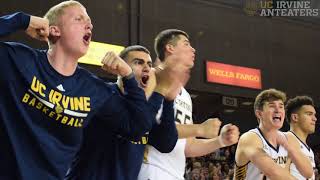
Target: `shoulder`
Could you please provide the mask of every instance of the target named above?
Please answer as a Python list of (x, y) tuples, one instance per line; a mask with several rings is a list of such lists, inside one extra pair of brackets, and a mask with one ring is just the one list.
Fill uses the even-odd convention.
[(40, 52), (40, 51), (30, 47), (31, 46), (26, 45), (22, 43), (16, 42), (2, 42), (0, 43), (1, 49), (4, 48), (8, 50), (10, 50), (14, 52), (16, 52), (20, 50), (21, 51), (39, 52)]
[(289, 132), (283, 132), (283, 133), (288, 140), (291, 140), (296, 139), (296, 138), (292, 132), (288, 131)]
[(117, 89), (115, 83), (109, 83), (102, 79), (96, 76), (96, 75), (82, 67), (78, 66), (76, 71), (77, 75), (77, 81), (82, 83), (82, 86), (87, 87), (87, 88), (95, 91), (95, 93), (102, 95), (100, 96), (106, 95), (106, 91), (109, 92), (117, 93), (118, 90)]
[(262, 141), (258, 134), (252, 131), (249, 131), (247, 132), (242, 135), (241, 136), (238, 143), (238, 147), (242, 148), (240, 149), (245, 149), (258, 147), (262, 147), (263, 146)]
[(36, 59), (44, 57), (46, 57), (46, 52), (47, 51), (43, 50), (36, 49), (22, 43), (14, 42), (0, 42), (0, 50), (1, 54), (8, 54), (6, 55), (14, 59), (19, 58), (17, 59), (23, 58), (27, 59), (32, 58)]
[(191, 102), (192, 100), (189, 92), (183, 87), (181, 89), (181, 94)]
[(34, 60), (34, 63), (38, 63), (40, 59), (44, 59), (42, 58), (46, 57), (46, 53), (44, 50), (40, 50), (32, 48), (24, 44), (15, 42), (0, 42), (0, 54), (2, 58), (2, 60), (6, 61), (6, 60), (11, 62), (9, 63), (15, 62), (18, 66), (22, 67), (31, 66), (30, 62)]
[(258, 135), (258, 134), (253, 131), (249, 131), (241, 135), (241, 136), (238, 142), (238, 145), (236, 150), (235, 159), (237, 166), (242, 166), (248, 163), (253, 155), (258, 151), (256, 150), (263, 147), (262, 141)]
[(262, 140), (256, 132), (252, 131), (248, 131), (241, 136), (239, 140), (236, 152), (236, 157), (235, 157), (237, 165), (240, 166), (242, 166), (252, 160), (256, 155), (259, 151), (260, 153), (263, 148), (263, 144)]
[(289, 130), (288, 132), (284, 132), (284, 134), (287, 139), (290, 146), (299, 147), (300, 147), (300, 143), (296, 136), (291, 132)]
[(107, 84), (106, 82), (105, 84), (105, 81), (98, 77), (94, 74), (86, 69), (78, 65), (77, 69), (78, 77), (79, 75), (82, 79), (82, 81), (84, 81), (88, 83), (90, 83), (90, 82), (94, 84), (101, 85), (103, 86)]

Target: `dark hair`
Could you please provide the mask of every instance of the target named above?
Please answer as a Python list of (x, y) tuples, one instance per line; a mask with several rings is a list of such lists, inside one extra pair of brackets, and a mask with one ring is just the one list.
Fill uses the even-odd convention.
[(259, 93), (256, 98), (254, 104), (254, 110), (262, 110), (263, 106), (265, 102), (268, 102), (276, 100), (282, 100), (284, 103), (286, 100), (286, 94), (284, 92), (274, 89), (268, 89)]
[(314, 103), (311, 97), (307, 96), (296, 96), (296, 97), (289, 99), (287, 103), (285, 109), (286, 107), (287, 120), (289, 124), (291, 121), (291, 114), (296, 112), (304, 105), (309, 105), (314, 106)]
[(119, 55), (123, 60), (127, 61), (126, 59), (129, 53), (133, 51), (137, 51), (144, 52), (150, 55), (150, 51), (145, 47), (140, 45), (131, 45), (133, 46), (129, 46), (122, 50)]
[(166, 45), (170, 43), (175, 44), (177, 40), (181, 39), (180, 38), (179, 35), (182, 35), (188, 38), (189, 40), (189, 36), (186, 32), (176, 29), (168, 29), (160, 32), (156, 37), (154, 43), (154, 47), (157, 57), (161, 60), (159, 61), (164, 61), (165, 49)]
[[(265, 103), (266, 102), (268, 102), (276, 100), (282, 100), (284, 103), (286, 100), (286, 94), (284, 92), (274, 89), (268, 89), (263, 91), (262, 91), (256, 96), (254, 104), (254, 111), (258, 110), (262, 110)], [(258, 121), (259, 122), (260, 122), (259, 118)]]

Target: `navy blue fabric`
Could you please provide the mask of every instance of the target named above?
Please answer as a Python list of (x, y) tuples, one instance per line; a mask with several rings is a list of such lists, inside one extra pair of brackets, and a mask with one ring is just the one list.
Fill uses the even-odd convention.
[[(95, 120), (86, 128), (84, 137), (85, 139), (84, 144), (77, 158), (74, 162), (67, 175), (65, 180), (136, 180), (142, 164), (145, 146), (148, 143), (152, 145), (161, 152), (171, 152), (175, 146), (178, 136), (174, 120), (174, 116), (173, 101), (163, 101), (163, 111), (161, 117), (161, 123), (159, 124), (155, 123), (149, 134), (131, 141), (130, 140), (115, 133), (106, 132), (104, 126), (103, 121), (99, 121)], [(153, 93), (148, 102), (149, 105), (154, 107), (151, 111), (155, 119), (158, 111), (154, 111), (160, 108), (156, 106), (162, 101), (161, 95), (157, 93)], [(101, 137), (107, 137), (105, 138), (99, 138)]]
[[(134, 138), (142, 136), (152, 128), (153, 120), (149, 111), (145, 111), (147, 103), (143, 90), (138, 85), (134, 78), (123, 81), (127, 94), (121, 97), (114, 89), (112, 85), (106, 83), (81, 67), (77, 67), (73, 75), (69, 76), (64, 76), (58, 73), (48, 62), (46, 51), (34, 49), (20, 43), (8, 42), (0, 42), (0, 59), (1, 63), (0, 70), (0, 174), (0, 180), (13, 180), (18, 179), (29, 180), (34, 179), (59, 180), (63, 179), (82, 143), (83, 129), (94, 115), (97, 120), (104, 120), (104, 131), (116, 133), (128, 138)], [(0, 37), (19, 30), (23, 30), (28, 27), (30, 16), (23, 13), (16, 13), (11, 15), (0, 17)]]

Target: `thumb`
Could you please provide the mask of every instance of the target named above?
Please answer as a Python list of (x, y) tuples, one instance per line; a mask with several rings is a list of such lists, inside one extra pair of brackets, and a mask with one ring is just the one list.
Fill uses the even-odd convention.
[(233, 124), (229, 123), (223, 126), (227, 129), (228, 129), (233, 126), (231, 125)]

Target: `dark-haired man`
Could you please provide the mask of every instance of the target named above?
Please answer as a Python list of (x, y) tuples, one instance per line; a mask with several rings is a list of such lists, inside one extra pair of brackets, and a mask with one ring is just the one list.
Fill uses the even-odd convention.
[[(311, 148), (307, 145), (306, 141), (308, 136), (309, 135), (315, 132), (317, 118), (316, 117), (316, 112), (312, 98), (307, 96), (297, 96), (288, 100), (286, 105), (286, 109), (287, 119), (290, 125), (290, 131), (286, 133), (293, 146), (298, 149), (300, 148), (303, 153), (311, 162), (312, 167), (315, 171), (315, 165), (314, 154)], [(290, 173), (296, 178), (300, 180), (304, 180), (307, 178), (299, 171), (294, 163), (290, 163)], [(315, 180), (314, 172), (310, 179)]]

